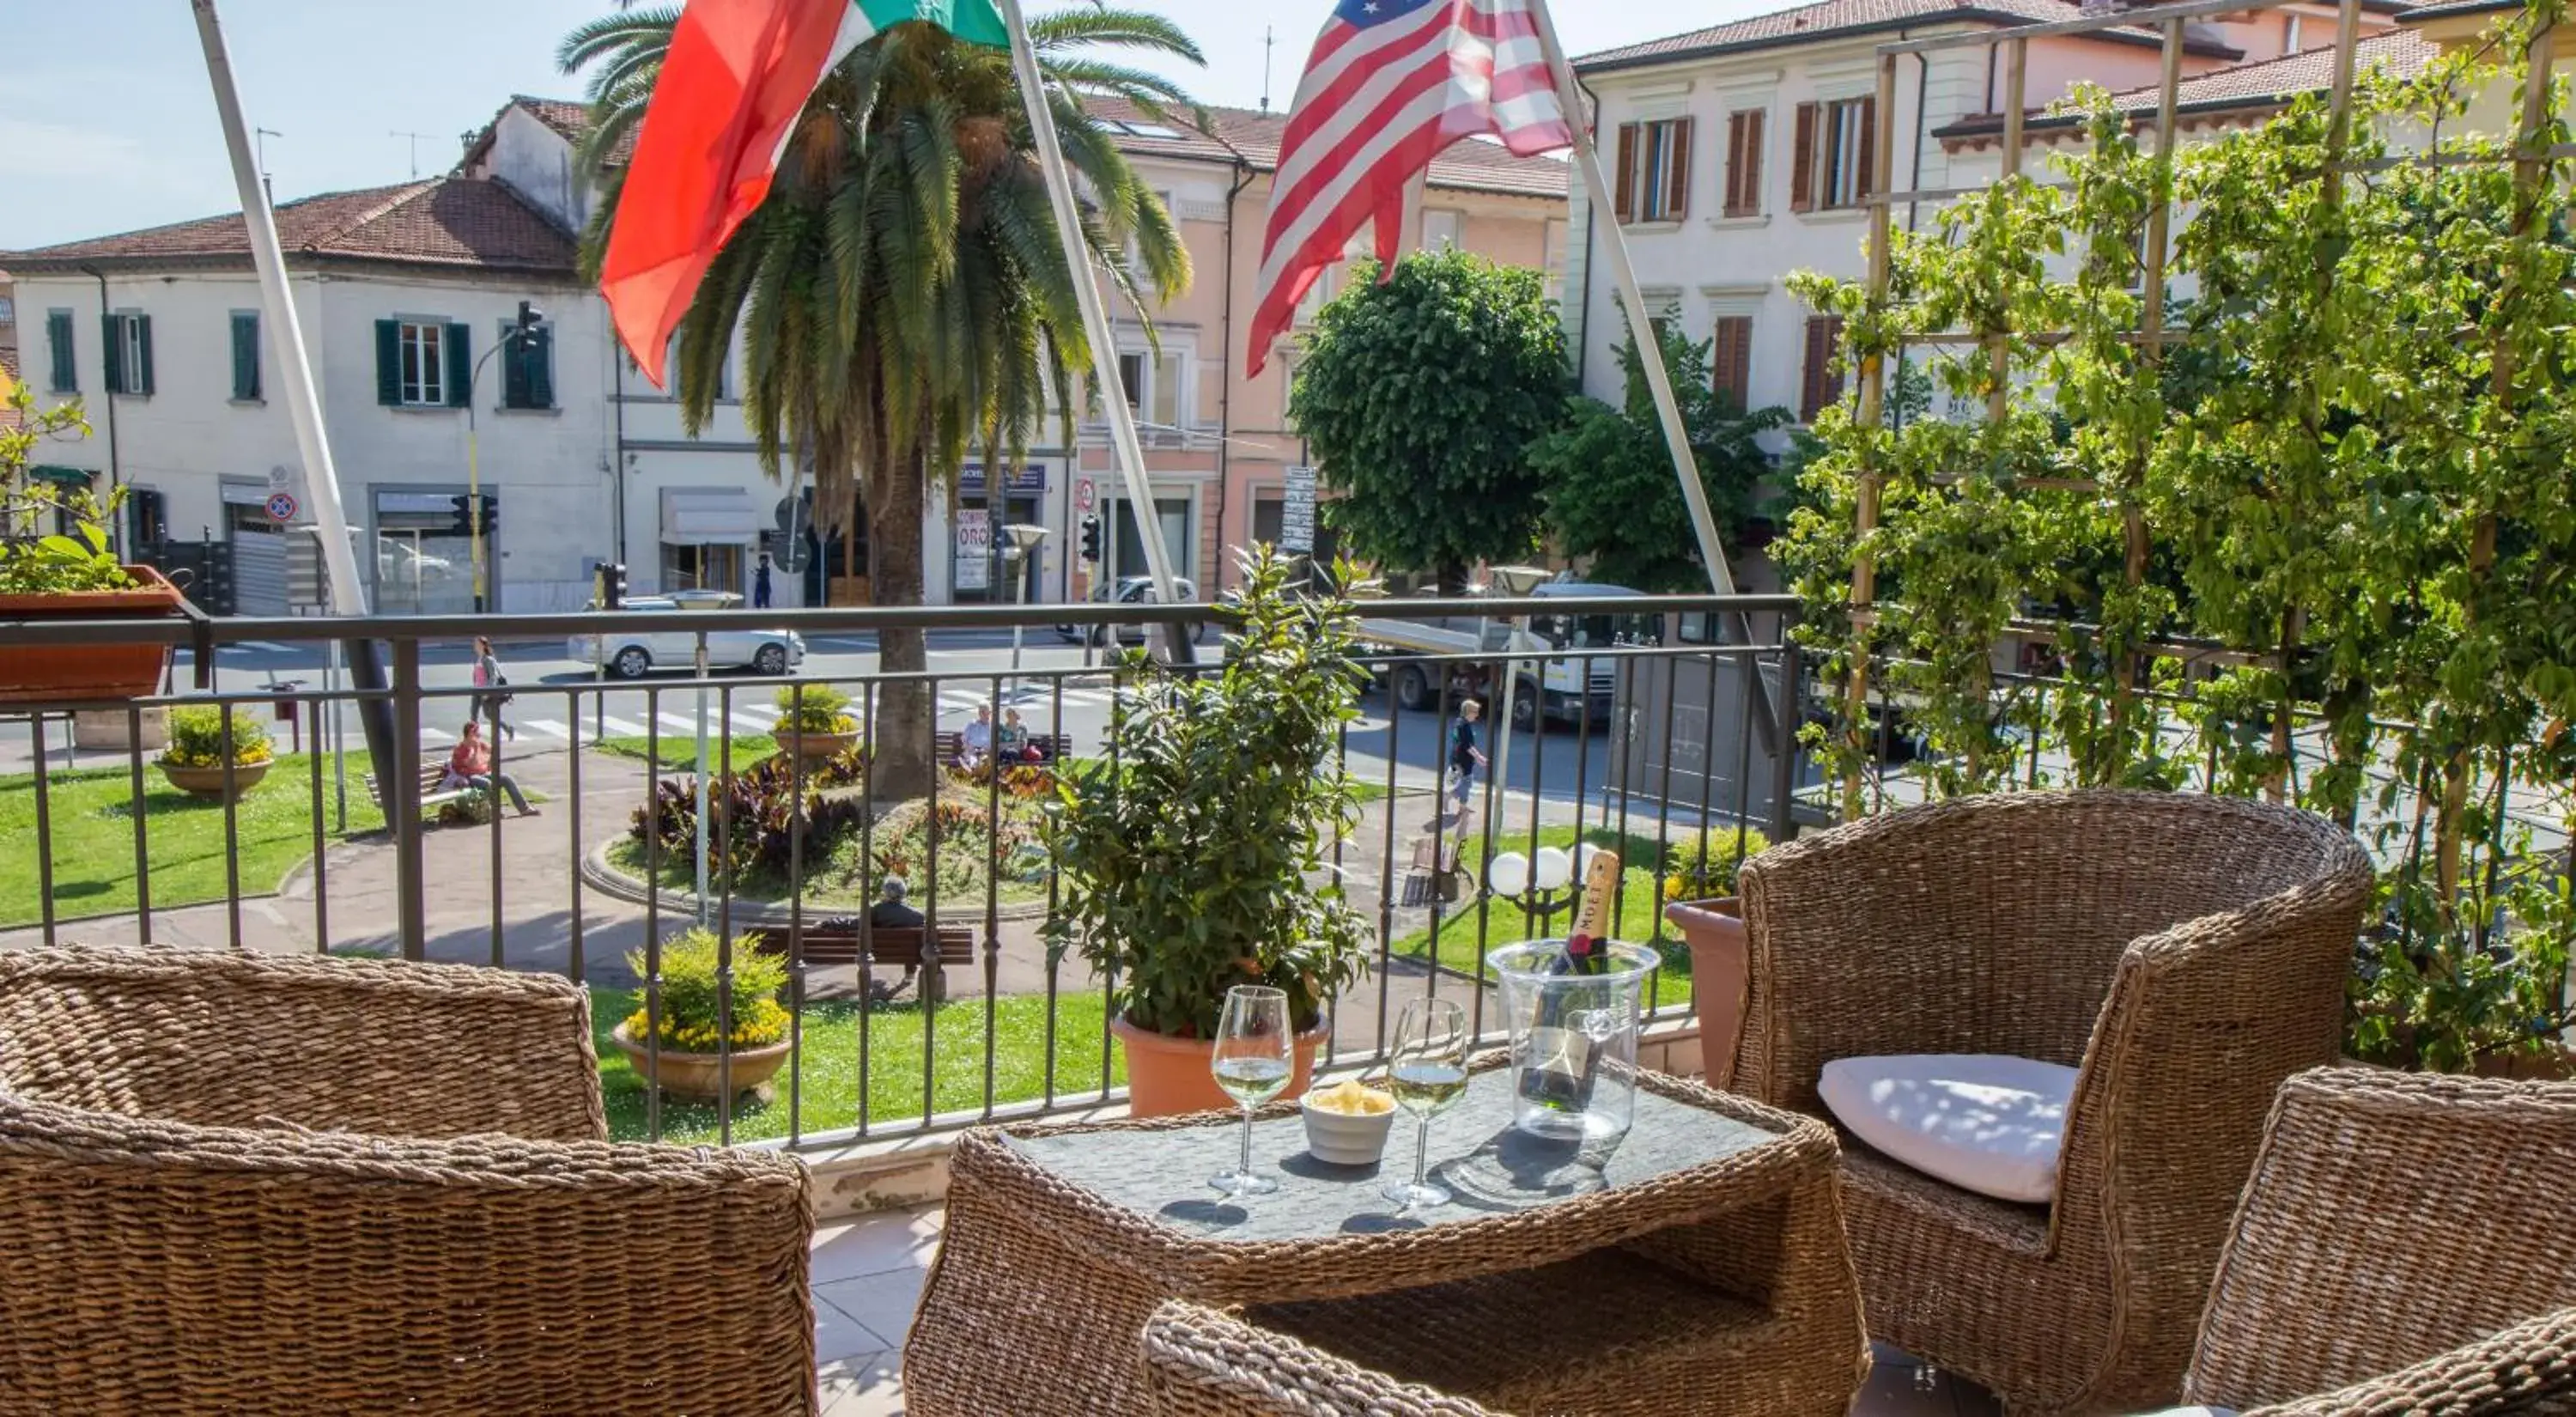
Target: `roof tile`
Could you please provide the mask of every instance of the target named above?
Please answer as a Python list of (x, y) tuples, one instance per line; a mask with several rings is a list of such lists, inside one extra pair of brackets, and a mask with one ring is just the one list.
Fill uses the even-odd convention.
[[(1983, 21), (2005, 26), (2077, 19), (2083, 13), (2075, 0), (1821, 0), (1815, 3), (1578, 57), (1573, 63), (1579, 71), (1596, 71), (1687, 59), (1731, 49), (1769, 47), (1853, 31), (1895, 27), (1909, 23)], [(2101, 32), (2124, 42), (2159, 43), (2157, 35), (2140, 26), (2124, 26)], [(2205, 40), (2186, 43), (2191, 52), (2238, 57), (2241, 51)]]
[[(2276, 107), (2301, 94), (2324, 91), (2332, 85), (2334, 47), (2328, 46), (2294, 55), (2216, 70), (2184, 78), (2176, 88), (2176, 111), (2186, 113)], [(2367, 74), (2375, 66), (2386, 67), (2401, 78), (2419, 72), (2437, 55), (2438, 47), (2413, 30), (2399, 29), (2362, 37), (2356, 49), (2356, 71)], [(2113, 94), (2114, 108), (2129, 113), (2153, 113), (2160, 101), (2160, 87), (2152, 85)], [(1968, 136), (2000, 130), (2000, 114), (1971, 115), (1934, 132), (1936, 137)], [(2070, 118), (2035, 119), (2046, 109), (2033, 109), (2035, 120), (2062, 124), (2076, 121)]]
[[(498, 182), (446, 177), (386, 187), (320, 195), (280, 205), (275, 212), (281, 245), (291, 257), (380, 261), (416, 265), (507, 268), (567, 274), (575, 268), (575, 241)], [(177, 224), (13, 253), (7, 259), (22, 271), (91, 262), (135, 263), (244, 259), (250, 254), (246, 226), (239, 212)]]

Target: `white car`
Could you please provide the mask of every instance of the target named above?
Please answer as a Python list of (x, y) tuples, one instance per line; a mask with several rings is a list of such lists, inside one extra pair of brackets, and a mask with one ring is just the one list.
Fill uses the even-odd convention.
[[(637, 679), (657, 668), (686, 670), (694, 667), (698, 632), (672, 629), (621, 634), (583, 634), (567, 639), (567, 656), (577, 662), (604, 668), (621, 679)], [(807, 648), (799, 635), (790, 630), (737, 628), (732, 617), (711, 617), (705, 636), (709, 669), (746, 667), (761, 676), (783, 676), (804, 662)], [(631, 612), (671, 613), (683, 608), (675, 598), (650, 596), (626, 599), (622, 609)]]

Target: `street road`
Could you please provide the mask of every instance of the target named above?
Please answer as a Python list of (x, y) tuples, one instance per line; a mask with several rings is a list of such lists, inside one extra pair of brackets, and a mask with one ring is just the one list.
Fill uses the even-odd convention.
[[(514, 699), (503, 715), (519, 732), (503, 749), (507, 756), (564, 751), (600, 737), (640, 737), (655, 723), (664, 740), (690, 740), (697, 730), (700, 695), (686, 671), (653, 674), (640, 681), (598, 680), (587, 666), (564, 657), (559, 641), (495, 646)], [(1077, 754), (1098, 752), (1109, 719), (1112, 691), (1106, 672), (1086, 669), (1084, 649), (1043, 630), (1028, 633), (1022, 655), (1024, 675), (1012, 693), (1008, 631), (935, 631), (927, 656), (937, 683), (939, 728), (961, 729), (981, 702), (1018, 706), (1033, 732), (1069, 732)], [(1393, 757), (1395, 785), (1407, 789), (1436, 788), (1447, 733), (1435, 712), (1397, 712), (1383, 690), (1370, 693), (1348, 738), (1348, 772), (1383, 787)], [(1587, 733), (1559, 724), (1539, 740), (1529, 733), (1514, 734), (1508, 767), (1511, 788), (1526, 793), (1534, 775), (1552, 800), (1596, 802), (1617, 776), (1608, 761), (1606, 728), (1596, 723)], [(307, 693), (322, 689), (328, 656), (325, 646), (251, 643), (219, 650), (215, 671), (217, 692), (239, 695), (293, 680)], [(773, 687), (719, 673), (705, 696), (711, 759), (728, 719), (736, 735), (767, 734), (777, 718)], [(812, 637), (799, 680), (836, 683), (856, 698), (859, 678), (877, 672), (878, 659), (872, 635)], [(471, 649), (460, 643), (423, 648), (423, 679), (432, 689), (471, 689)], [(469, 698), (461, 694), (423, 702), (421, 745), (444, 754), (468, 712)], [(44, 726), (47, 752), (54, 768), (121, 765), (123, 754), (69, 750), (67, 720), (53, 719)], [(0, 772), (26, 772), (32, 767), (35, 738), (23, 719), (0, 721)], [(362, 736), (352, 706), (340, 704), (342, 727), (351, 751), (363, 750)], [(173, 682), (193, 684), (189, 652), (180, 651)], [(280, 752), (295, 747), (287, 724), (272, 723)], [(1496, 752), (1489, 720), (1483, 738), (1488, 755)], [(721, 686), (739, 680), (729, 706)], [(316, 726), (301, 724), (309, 747)]]

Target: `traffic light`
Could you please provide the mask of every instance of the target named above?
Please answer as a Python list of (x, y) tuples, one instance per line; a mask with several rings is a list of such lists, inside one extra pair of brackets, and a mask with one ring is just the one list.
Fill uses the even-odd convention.
[(1101, 559), (1102, 549), (1100, 519), (1097, 514), (1086, 513), (1082, 516), (1080, 524), (1080, 556), (1085, 562), (1097, 564)]
[[(455, 521), (451, 530), (452, 535), (470, 537), (476, 532), (471, 496), (459, 493), (451, 498)], [(481, 494), (481, 533), (487, 540), (497, 536), (497, 495), (489, 493)]]
[(603, 609), (614, 610), (620, 609), (627, 593), (627, 568), (621, 563), (603, 563), (597, 572), (600, 605)]

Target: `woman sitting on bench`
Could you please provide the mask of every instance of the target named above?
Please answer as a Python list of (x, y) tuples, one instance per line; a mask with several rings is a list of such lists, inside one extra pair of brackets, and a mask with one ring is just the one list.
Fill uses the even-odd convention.
[(470, 787), (488, 794), (497, 789), (507, 795), (520, 816), (535, 814), (522, 792), (511, 776), (494, 772), (492, 753), (478, 722), (470, 719), (463, 725), (460, 738), (449, 759), (445, 775), (438, 786), (440, 791)]

